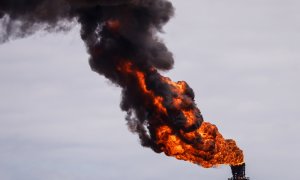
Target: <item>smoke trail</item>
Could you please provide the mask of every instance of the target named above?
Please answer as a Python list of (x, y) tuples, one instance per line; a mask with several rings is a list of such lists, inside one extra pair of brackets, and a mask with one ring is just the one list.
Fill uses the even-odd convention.
[(78, 21), (81, 26), (81, 37), (85, 43), (90, 56), (89, 61), (92, 70), (104, 76), (122, 88), (122, 94), (121, 109), (127, 112), (126, 120), (131, 131), (138, 134), (143, 146), (152, 148), (156, 152), (163, 152), (169, 156), (173, 156), (178, 159), (190, 161), (208, 168), (218, 164), (239, 164), (243, 162), (243, 152), (238, 148), (233, 140), (225, 140), (214, 125), (204, 122), (201, 114), (194, 101), (194, 92), (185, 81), (173, 82), (168, 78), (159, 75), (158, 70), (168, 70), (172, 68), (174, 63), (172, 54), (158, 37), (157, 33), (162, 31), (162, 27), (174, 15), (174, 8), (168, 0), (12, 0), (8, 1), (0, 0), (1, 34), (0, 42), (4, 42), (14, 38), (27, 36), (39, 30), (56, 31), (63, 31), (73, 27), (71, 22)]

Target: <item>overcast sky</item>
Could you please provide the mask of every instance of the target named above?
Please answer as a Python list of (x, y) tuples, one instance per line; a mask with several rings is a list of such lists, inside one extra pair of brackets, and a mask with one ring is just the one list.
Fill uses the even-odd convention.
[[(84, 45), (79, 36), (79, 26), (68, 33), (52, 34), (42, 33), (23, 39), (16, 40), (0, 45), (0, 180), (154, 180), (166, 179), (181, 180), (225, 180), (230, 176), (230, 168), (226, 166), (210, 169), (204, 169), (196, 165), (155, 153), (139, 145), (138, 138), (127, 130), (123, 112), (119, 109), (120, 89), (90, 70), (87, 54)], [(173, 0), (177, 14), (165, 28), (165, 34), (161, 35), (175, 56), (175, 68), (163, 75), (170, 76), (174, 81), (183, 80), (188, 82), (196, 94), (196, 101), (206, 120), (217, 125), (224, 137), (236, 139), (240, 147), (244, 150), (247, 167), (247, 175), (254, 180), (298, 180), (300, 175), (299, 167), (300, 155), (299, 133), (300, 125), (300, 86), (299, 82), (300, 72), (300, 0), (187, 0)]]

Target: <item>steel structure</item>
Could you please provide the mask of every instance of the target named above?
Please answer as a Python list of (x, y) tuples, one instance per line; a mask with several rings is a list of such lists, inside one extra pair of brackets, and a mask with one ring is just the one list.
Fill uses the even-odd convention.
[(231, 166), (231, 169), (233, 177), (227, 179), (230, 180), (250, 180), (250, 178), (246, 177), (245, 168), (245, 163), (243, 163), (243, 164), (235, 166)]

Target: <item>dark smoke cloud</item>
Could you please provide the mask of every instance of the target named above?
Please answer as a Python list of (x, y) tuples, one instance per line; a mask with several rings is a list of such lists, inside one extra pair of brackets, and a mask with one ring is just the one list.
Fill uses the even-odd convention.
[(38, 30), (42, 29), (47, 31), (68, 30), (71, 20), (74, 16), (70, 15), (70, 7), (65, 1), (61, 0), (0, 0), (0, 14), (2, 14), (2, 19), (0, 20), (1, 26), (0, 42), (5, 42), (12, 38), (23, 37), (32, 34)]
[(0, 42), (4, 42), (12, 39), (29, 35), (39, 30), (54, 31), (64, 31), (69, 30), (72, 26), (71, 22), (78, 21), (82, 26), (81, 34), (88, 47), (96, 44), (99, 37), (98, 31), (106, 20), (116, 18), (122, 20), (121, 36), (137, 46), (142, 52), (136, 54), (137, 57), (144, 56), (143, 61), (149, 61), (158, 68), (163, 69), (170, 69), (173, 64), (172, 54), (167, 49), (163, 43), (155, 36), (155, 31), (161, 31), (162, 25), (167, 22), (174, 12), (171, 3), (164, 0), (0, 0), (0, 25), (1, 29), (0, 33)]
[[(72, 27), (73, 22), (78, 22), (81, 26), (81, 38), (86, 43), (87, 50), (90, 55), (89, 62), (92, 69), (122, 87), (122, 94), (121, 109), (127, 112), (126, 120), (131, 131), (138, 134), (143, 146), (151, 147), (154, 151), (161, 152), (155, 142), (155, 128), (163, 123), (166, 123), (179, 133), (183, 131), (190, 131), (199, 127), (203, 120), (199, 110), (196, 107), (194, 101), (194, 94), (191, 88), (187, 87), (184, 97), (186, 101), (184, 109), (194, 109), (198, 120), (190, 127), (185, 127), (186, 119), (183, 114), (175, 110), (171, 102), (173, 98), (178, 95), (170, 90), (170, 86), (160, 81), (161, 77), (157, 71), (152, 69), (152, 67), (161, 70), (168, 70), (172, 68), (174, 63), (172, 54), (157, 36), (157, 33), (162, 31), (163, 25), (168, 22), (174, 12), (172, 4), (166, 0), (0, 0), (0, 12), (1, 22), (0, 41), (4, 42), (12, 39), (29, 35), (39, 30), (54, 31), (62, 31), (67, 30)], [(128, 61), (132, 62), (137, 70), (142, 71), (145, 75), (145, 82), (148, 88), (158, 96), (164, 97), (163, 103), (167, 110), (170, 116), (162, 117), (156, 111), (155, 107), (148, 103), (148, 100), (138, 86), (139, 82), (136, 78), (124, 75), (118, 69), (118, 65)]]

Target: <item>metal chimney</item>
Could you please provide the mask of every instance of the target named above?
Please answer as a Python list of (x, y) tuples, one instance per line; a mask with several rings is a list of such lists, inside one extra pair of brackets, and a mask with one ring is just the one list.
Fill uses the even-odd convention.
[(232, 178), (228, 178), (228, 180), (250, 180), (250, 178), (246, 177), (245, 170), (245, 163), (243, 163), (243, 164), (235, 166), (231, 166), (231, 169), (233, 177)]

